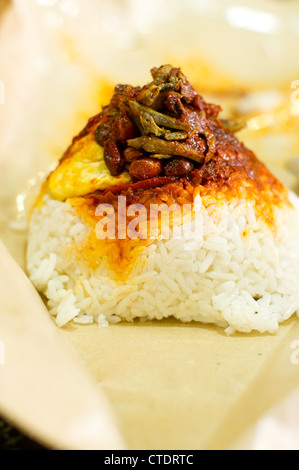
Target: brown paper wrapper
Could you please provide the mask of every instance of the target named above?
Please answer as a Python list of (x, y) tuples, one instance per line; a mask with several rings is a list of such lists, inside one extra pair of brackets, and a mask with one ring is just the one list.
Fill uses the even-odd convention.
[[(241, 112), (248, 103), (243, 91), (250, 90), (256, 98), (267, 82), (268, 102), (246, 110), (250, 125), (241, 133), (241, 137), (287, 185), (296, 190), (297, 180), (287, 172), (285, 163), (299, 152), (299, 141), (295, 129), (298, 122), (298, 112), (290, 106), (289, 96), (294, 64), (283, 67), (271, 62), (261, 72), (262, 56), (250, 57), (251, 73), (237, 75), (235, 61), (228, 57), (229, 66), (224, 66), (219, 50), (206, 52), (212, 58), (200, 56), (197, 45), (185, 36), (180, 48), (174, 47), (169, 36), (175, 25), (166, 21), (163, 43), (165, 47), (161, 49), (161, 27), (152, 10), (148, 13), (147, 26), (151, 34), (140, 33), (133, 20), (138, 12), (145, 28), (145, 17), (133, 2), (133, 10), (122, 9), (121, 2), (83, 2), (78, 0), (50, 7), (32, 2), (15, 2), (2, 18), (0, 37), (10, 47), (0, 53), (2, 80), (5, 85), (5, 103), (0, 108), (1, 135), (0, 150), (0, 174), (1, 236), (9, 250), (21, 267), (25, 269), (26, 220), (24, 216), (45, 175), (55, 165), (75, 134), (84, 126), (89, 116), (97, 113), (100, 107), (108, 101), (113, 86), (118, 82), (142, 83), (149, 81), (149, 68), (174, 60), (207, 97), (211, 95), (221, 104), (227, 116)], [(105, 393), (119, 420), (119, 428), (129, 449), (192, 449), (251, 448), (257, 443), (252, 438), (262, 417), (299, 386), (299, 374), (292, 347), (299, 338), (298, 319), (293, 318), (281, 326), (277, 335), (239, 334), (229, 337), (219, 328), (197, 324), (184, 324), (170, 320), (157, 322), (110, 325), (106, 328), (70, 325), (60, 330), (67, 341), (74, 347), (84, 366)], [(179, 20), (186, 29), (191, 19), (190, 15)], [(235, 40), (236, 30), (230, 31), (226, 41)], [(294, 423), (288, 423), (290, 433), (295, 432)], [(251, 36), (241, 45), (247, 50)], [(218, 33), (220, 37), (227, 29), (226, 23)], [(98, 11), (99, 25), (93, 18)], [(218, 58), (220, 70), (214, 69)], [(259, 44), (260, 37), (252, 36)], [(24, 395), (24, 406), (29, 397)], [(251, 439), (245, 434), (250, 429)], [(282, 442), (277, 434), (278, 445)]]

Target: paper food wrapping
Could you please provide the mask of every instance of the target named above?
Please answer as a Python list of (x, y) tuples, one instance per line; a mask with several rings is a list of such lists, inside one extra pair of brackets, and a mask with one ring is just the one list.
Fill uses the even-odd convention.
[[(299, 120), (297, 103), (291, 100), (291, 84), (299, 75), (299, 68), (294, 59), (295, 47), (285, 5), (282, 16), (278, 2), (239, 2), (239, 7), (232, 7), (230, 2), (130, 1), (54, 0), (16, 0), (4, 3), (0, 26), (0, 66), (1, 94), (0, 117), (0, 214), (1, 236), (12, 255), (23, 269), (26, 238), (26, 211), (45, 176), (54, 167), (73, 137), (110, 97), (115, 83), (143, 84), (149, 81), (151, 67), (167, 63), (180, 67), (201, 92), (222, 104), (225, 112), (247, 113), (249, 125), (241, 137), (286, 184), (296, 191), (297, 181), (286, 169), (286, 162), (299, 153), (299, 139), (295, 130)], [(106, 327), (68, 325), (60, 331), (74, 348), (87, 371), (92, 374), (105, 394), (118, 418), (120, 431), (129, 449), (217, 449), (298, 448), (299, 327), (297, 318), (293, 318), (281, 326), (277, 335), (239, 334), (227, 337), (221, 329), (197, 324), (183, 324), (171, 320), (151, 323), (110, 325)], [(24, 392), (24, 406), (31, 397)], [(297, 12), (289, 11), (294, 20)]]

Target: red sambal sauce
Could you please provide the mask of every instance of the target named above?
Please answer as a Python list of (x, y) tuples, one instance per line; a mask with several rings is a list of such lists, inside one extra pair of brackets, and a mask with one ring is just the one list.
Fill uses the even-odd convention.
[(118, 85), (109, 104), (103, 108), (101, 113), (90, 119), (86, 127), (74, 140), (76, 141), (89, 133), (94, 133), (95, 140), (104, 148), (104, 159), (111, 174), (115, 176), (126, 170), (131, 174), (131, 182), (125, 186), (120, 186), (88, 196), (90, 204), (103, 201), (115, 203), (120, 194), (126, 195), (129, 204), (145, 202), (157, 198), (167, 199), (171, 187), (179, 190), (174, 199), (187, 187), (192, 188), (200, 188), (200, 194), (217, 200), (223, 194), (226, 198), (241, 197), (253, 200), (258, 213), (271, 224), (273, 220), (273, 207), (288, 202), (286, 188), (246, 146), (236, 138), (235, 134), (219, 119), (220, 107), (206, 102), (194, 89), (180, 70), (169, 65), (165, 65), (151, 70), (153, 81), (142, 88), (125, 85)]

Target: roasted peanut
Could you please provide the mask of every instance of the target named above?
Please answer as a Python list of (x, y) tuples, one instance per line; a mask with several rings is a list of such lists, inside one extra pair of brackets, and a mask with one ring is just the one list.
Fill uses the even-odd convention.
[(144, 156), (144, 152), (140, 149), (136, 149), (132, 147), (127, 147), (123, 152), (123, 156), (126, 162), (132, 162)]
[(121, 173), (123, 162), (123, 160), (120, 152), (115, 142), (111, 141), (112, 142), (106, 141), (104, 145), (104, 158), (106, 165), (108, 168), (112, 176), (116, 176)]
[(153, 158), (145, 157), (138, 160), (133, 161), (130, 166), (130, 174), (134, 179), (141, 180), (158, 177), (162, 174), (163, 170), (163, 165), (161, 161)]
[(190, 160), (183, 158), (175, 158), (171, 160), (165, 165), (164, 171), (166, 176), (181, 176), (185, 175), (194, 169), (194, 165), (193, 164)]

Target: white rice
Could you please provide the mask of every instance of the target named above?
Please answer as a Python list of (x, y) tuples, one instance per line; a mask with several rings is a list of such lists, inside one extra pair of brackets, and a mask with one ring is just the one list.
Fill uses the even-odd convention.
[(247, 201), (239, 201), (202, 208), (201, 220), (196, 239), (192, 235), (194, 228), (190, 223), (190, 234), (181, 239), (158, 240), (143, 251), (133, 271), (124, 282), (115, 280), (105, 262), (94, 271), (68, 254), (69, 248), (74, 243), (80, 248), (90, 230), (69, 204), (46, 198), (43, 207), (35, 210), (30, 223), (27, 258), (27, 266), (29, 277), (38, 290), (46, 297), (49, 310), (59, 328), (72, 321), (82, 324), (95, 322), (102, 326), (121, 321), (132, 321), (136, 318), (149, 320), (173, 317), (184, 322), (192, 321), (215, 324), (224, 328), (227, 334), (253, 331), (275, 333), (280, 323), (299, 312), (299, 198), (290, 192), (293, 208), (277, 209), (277, 231), (272, 230), (257, 217), (252, 206)]

